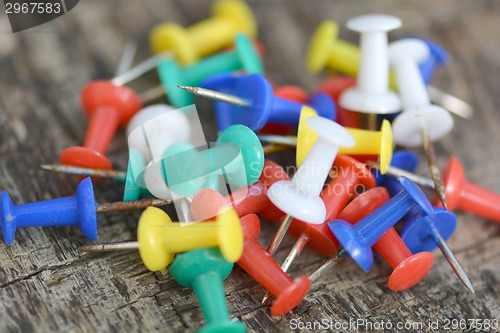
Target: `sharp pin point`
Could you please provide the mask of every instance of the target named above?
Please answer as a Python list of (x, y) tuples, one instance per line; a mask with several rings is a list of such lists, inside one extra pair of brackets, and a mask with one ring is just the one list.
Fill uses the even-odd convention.
[(249, 107), (250, 103), (246, 100), (234, 95), (224, 93), (213, 90), (208, 89), (199, 87), (185, 86), (179, 85), (178, 87), (187, 91), (192, 94), (205, 98), (224, 102), (243, 107)]
[(433, 234), (436, 239), (436, 242), (441, 251), (457, 276), (467, 289), (473, 293), (475, 293), (472, 284), (461, 266), (458, 261), (449, 248), (446, 243), (437, 230), (433, 230)]

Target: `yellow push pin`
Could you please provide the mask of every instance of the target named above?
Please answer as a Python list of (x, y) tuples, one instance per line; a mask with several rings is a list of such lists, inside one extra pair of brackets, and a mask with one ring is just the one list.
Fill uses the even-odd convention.
[(331, 20), (324, 20), (318, 27), (311, 38), (306, 58), (307, 67), (309, 71), (316, 74), (320, 72), (326, 67), (334, 69), (352, 76), (356, 76), (361, 58), (359, 48), (355, 45), (338, 39), (339, 28), (336, 22)]
[[(380, 173), (385, 174), (390, 165), (392, 159), (393, 147), (392, 129), (389, 121), (384, 119), (380, 131), (373, 131), (351, 128), (345, 128), (349, 134), (355, 139), (355, 144), (352, 148), (340, 147), (338, 153), (346, 155), (379, 155)], [(306, 120), (314, 114), (309, 111), (304, 109), (301, 114), (297, 137), (289, 136), (263, 135), (259, 135), (259, 140), (276, 143), (283, 145), (296, 145), (296, 152), (297, 166), (300, 166), (304, 158), (307, 154), (317, 138), (317, 134), (306, 124)]]
[(151, 271), (162, 271), (172, 263), (176, 254), (201, 248), (218, 247), (226, 260), (233, 263), (239, 260), (243, 251), (243, 233), (238, 215), (233, 208), (224, 209), (217, 217), (215, 221), (206, 221), (188, 224), (173, 222), (163, 210), (153, 207), (148, 207), (140, 216), (138, 230), (138, 241), (87, 245), (79, 248), (84, 251), (95, 252), (107, 252), (138, 249), (144, 265)]
[(244, 1), (238, 0), (216, 0), (212, 7), (212, 17), (186, 28), (174, 23), (164, 23), (157, 26), (153, 29), (150, 35), (150, 42), (153, 53), (156, 54), (171, 50), (175, 54), (175, 59), (185, 66), (191, 65), (204, 56), (211, 54), (224, 48), (232, 44), (237, 33), (243, 33), (252, 38), (256, 37), (257, 31), (257, 26), (255, 18), (251, 10)]
[(351, 148), (341, 147), (339, 150), (339, 154), (350, 155), (379, 155), (380, 173), (385, 174), (392, 160), (393, 146), (392, 130), (390, 122), (387, 120), (383, 120), (380, 131), (371, 131), (352, 128), (346, 128), (349, 133), (355, 140), (355, 146)]
[(312, 117), (317, 117), (318, 115), (316, 111), (310, 107), (304, 106), (301, 111), (299, 119), (297, 135), (297, 143), (298, 141), (296, 152), (296, 164), (299, 168), (311, 148), (317, 140), (318, 134), (308, 125), (307, 120)]

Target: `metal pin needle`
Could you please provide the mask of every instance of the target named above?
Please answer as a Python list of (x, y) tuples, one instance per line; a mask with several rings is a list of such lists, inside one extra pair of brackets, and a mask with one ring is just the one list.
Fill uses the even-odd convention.
[(143, 199), (129, 201), (121, 201), (108, 203), (96, 204), (96, 213), (100, 213), (117, 211), (132, 210), (147, 208), (147, 207), (154, 206), (154, 207), (166, 205), (173, 203), (173, 200), (167, 200), (155, 198), (147, 198)]
[[(294, 260), (295, 260), (296, 256), (300, 254), (305, 246), (309, 240), (309, 237), (305, 234), (303, 232), (297, 240), (292, 248), (283, 262), (281, 266), (282, 271), (286, 273), (287, 273), (289, 268)], [(270, 293), (267, 291), (264, 297), (261, 302), (261, 304), (263, 304), (267, 302), (267, 301), (270, 297)]]
[(283, 240), (290, 225), (293, 219), (291, 215), (287, 214), (285, 217), (282, 221), (278, 230), (275, 234), (269, 245), (267, 249), (267, 251), (272, 257)]
[(214, 100), (216, 100), (228, 103), (239, 106), (246, 107), (250, 107), (250, 102), (246, 100), (236, 96), (212, 90), (199, 87), (185, 86), (178, 86), (178, 87), (187, 91), (197, 96)]
[(86, 176), (102, 178), (110, 178), (117, 181), (126, 181), (126, 173), (122, 171), (97, 169), (77, 167), (73, 166), (56, 164), (42, 164), (41, 168), (48, 171), (58, 172), (81, 176)]
[(103, 244), (93, 244), (80, 246), (78, 250), (89, 252), (105, 252), (124, 251), (137, 250), (139, 247), (139, 242), (135, 241), (130, 241), (128, 242), (107, 243)]
[(131, 68), (137, 49), (138, 45), (137, 42), (132, 41), (128, 41), (124, 49), (124, 51), (120, 59), (119, 64), (115, 73), (115, 77), (125, 73), (126, 72)]
[(474, 294), (475, 292), (471, 283), (465, 272), (454, 255), (453, 254), (440, 234), (434, 227), (432, 230), (432, 234), (439, 248), (450, 265), (456, 275), (466, 288)]
[(473, 109), (469, 104), (462, 100), (454, 96), (444, 92), (437, 88), (429, 85), (427, 89), (430, 99), (434, 103), (440, 105), (447, 109), (451, 112), (465, 119), (471, 119), (473, 115)]
[(309, 278), (311, 282), (311, 284), (318, 280), (322, 273), (326, 270), (335, 266), (349, 255), (348, 254), (344, 249), (341, 249), (336, 255), (330, 258), (309, 275)]
[(423, 149), (426, 157), (433, 181), (434, 181), (435, 189), (442, 203), (444, 208), (447, 209), (446, 196), (444, 186), (439, 168), (437, 166), (435, 153), (433, 145), (426, 127), (424, 124), (421, 128), (421, 136)]

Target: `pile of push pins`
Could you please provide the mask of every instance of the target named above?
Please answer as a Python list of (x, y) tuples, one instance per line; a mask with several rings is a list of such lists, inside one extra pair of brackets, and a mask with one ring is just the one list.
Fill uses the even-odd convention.
[[(243, 323), (232, 320), (226, 303), (223, 282), (236, 263), (267, 290), (262, 303), (272, 299), (271, 314), (279, 317), (293, 310), (306, 296), (323, 271), (346, 258), (351, 258), (365, 271), (369, 271), (374, 264), (373, 247), (394, 270), (387, 281), (390, 291), (401, 291), (412, 287), (424, 278), (433, 265), (433, 250), (440, 249), (463, 284), (473, 293), (473, 286), (445, 242), (453, 235), (457, 222), (453, 209), (461, 210), (500, 222), (500, 196), (467, 181), (460, 161), (452, 157), (443, 173), (436, 167), (433, 144), (453, 129), (452, 112), (466, 119), (472, 112), (467, 104), (429, 85), (434, 71), (448, 62), (446, 52), (433, 42), (416, 37), (389, 42), (388, 32), (402, 26), (399, 18), (377, 14), (365, 15), (348, 20), (347, 28), (360, 34), (360, 47), (337, 38), (339, 28), (334, 21), (321, 22), (311, 38), (305, 64), (313, 74), (326, 69), (339, 75), (327, 79), (311, 94), (296, 86), (275, 87), (263, 76), (262, 47), (256, 39), (257, 27), (251, 9), (241, 0), (216, 0), (213, 4), (213, 17), (187, 28), (171, 23), (160, 24), (151, 32), (150, 43), (155, 56), (108, 81), (94, 81), (84, 87), (81, 94), (82, 108), (89, 119), (84, 145), (65, 149), (60, 155), (60, 164), (44, 165), (45, 169), (86, 176), (77, 187), (75, 196), (32, 203), (15, 205), (5, 190), (0, 197), (1, 230), (6, 243), (13, 244), (16, 228), (77, 225), (86, 238), (97, 241), (97, 213), (133, 209), (145, 209), (138, 222), (137, 241), (86, 245), (82, 251), (139, 250), (144, 265), (151, 271), (169, 271), (178, 283), (195, 291), (206, 321), (202, 331), (246, 331)], [(192, 107), (196, 96), (212, 99), (219, 137), (214, 144), (207, 145), (203, 138), (193, 139), (200, 130)], [(127, 171), (115, 171), (105, 153), (116, 131), (127, 126), (129, 158)], [(92, 181), (106, 176), (126, 184), (122, 202), (95, 204)], [(293, 277), (286, 273), (305, 246), (329, 259), (309, 275)], [(160, 86), (140, 95), (125, 85), (148, 71), (156, 69), (161, 82)], [(269, 158), (272, 153), (294, 147), (297, 151), (293, 176)], [(393, 151), (396, 144), (402, 147), (422, 147), (429, 165), (430, 179), (414, 174), (419, 162), (415, 153), (404, 150)], [(261, 221), (281, 222), (268, 248), (258, 242)], [(273, 256), (287, 234), (298, 239), (283, 263), (277, 263)], [(173, 222), (169, 215), (156, 206), (176, 204), (179, 222)], [(436, 195), (430, 202), (419, 186), (433, 189)], [(166, 97), (170, 104), (150, 104), (157, 97)]]

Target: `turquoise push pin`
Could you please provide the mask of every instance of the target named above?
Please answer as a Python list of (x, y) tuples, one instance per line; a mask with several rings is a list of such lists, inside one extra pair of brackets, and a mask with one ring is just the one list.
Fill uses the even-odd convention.
[(18, 205), (14, 205), (7, 191), (3, 191), (0, 196), (0, 224), (4, 239), (8, 245), (12, 244), (17, 227), (32, 227), (61, 226), (78, 225), (84, 236), (92, 240), (97, 240), (97, 220), (96, 213), (145, 208), (149, 206), (159, 206), (171, 203), (171, 200), (160, 200), (155, 198), (136, 201), (99, 204), (95, 203), (94, 193), (92, 183), (90, 178), (86, 178), (80, 182), (77, 188), (76, 195), (67, 197)]
[(187, 92), (178, 88), (179, 85), (198, 86), (205, 79), (213, 75), (225, 72), (231, 72), (243, 70), (247, 73), (263, 73), (263, 67), (262, 62), (251, 40), (246, 36), (242, 34), (238, 34), (235, 39), (235, 50), (223, 52), (217, 54), (203, 59), (195, 64), (188, 67), (182, 67), (174, 60), (164, 60), (159, 63), (158, 68), (160, 79), (165, 89), (170, 102), (174, 107), (183, 107), (194, 103), (194, 96)]
[(192, 288), (196, 295), (202, 312), (208, 325), (198, 330), (199, 333), (240, 332), (245, 332), (246, 328), (240, 321), (231, 321), (225, 298), (225, 293), (223, 285), (223, 280), (229, 275), (234, 265), (225, 260), (217, 248), (204, 248), (187, 252), (183, 254), (177, 255), (170, 267), (170, 271), (172, 275), (178, 283), (185, 287)]
[(434, 212), (432, 206), (422, 191), (415, 184), (405, 177), (400, 177), (399, 180), (403, 186), (403, 190), (373, 212), (353, 225), (346, 221), (338, 219), (328, 223), (329, 227), (345, 250), (351, 257), (364, 271), (368, 272), (371, 268), (373, 264), (373, 253), (371, 248), (380, 238), (388, 230), (413, 209), (422, 210), (424, 215), (434, 216)]

